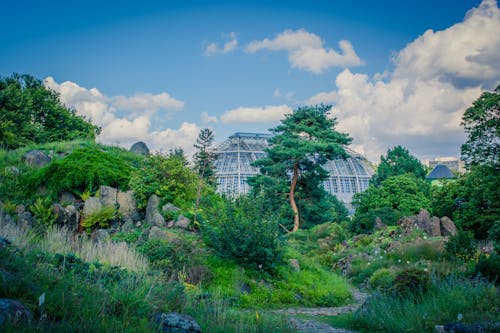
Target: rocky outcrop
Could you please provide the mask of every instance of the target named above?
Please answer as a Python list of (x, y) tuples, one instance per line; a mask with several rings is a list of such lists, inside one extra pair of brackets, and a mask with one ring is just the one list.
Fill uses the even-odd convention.
[(100, 186), (99, 190), (100, 194), (99, 199), (100, 202), (103, 207), (111, 207), (115, 208), (117, 203), (117, 200), (118, 190), (115, 188), (107, 186)]
[(137, 222), (140, 218), (137, 208), (136, 202), (134, 196), (134, 191), (125, 191), (127, 192), (118, 191), (116, 200), (118, 205), (118, 212), (120, 216), (124, 219), (130, 219)]
[(154, 322), (159, 331), (167, 333), (202, 333), (201, 329), (198, 323), (191, 317), (187, 315), (176, 313), (159, 313), (154, 316)]
[(453, 221), (449, 218), (445, 216), (440, 219), (441, 227), (441, 231), (443, 236), (454, 236), (457, 234), (457, 230), (455, 225)]
[(176, 227), (184, 229), (188, 229), (188, 228), (190, 224), (190, 220), (186, 217), (184, 215), (180, 214), (177, 219), (174, 225)]
[(98, 197), (89, 197), (85, 202), (83, 210), (83, 216), (84, 218), (92, 215), (96, 213), (101, 210), (104, 207)]
[(5, 298), (0, 298), (0, 327), (7, 323), (13, 323), (13, 324), (21, 322), (30, 322), (33, 318), (33, 314), (31, 310), (19, 301), (11, 299)]
[(33, 150), (24, 154), (22, 157), (23, 162), (28, 166), (40, 168), (50, 163), (51, 159), (48, 155), (39, 150)]
[(160, 228), (156, 226), (152, 226), (149, 232), (148, 236), (148, 240), (161, 239), (165, 240), (168, 238), (166, 232), (160, 229)]
[(426, 209), (421, 209), (417, 215), (411, 216), (407, 216), (403, 217), (398, 221), (398, 225), (400, 226), (402, 234), (406, 235), (410, 234), (413, 230), (418, 229), (425, 231), (428, 234), (433, 237), (442, 236), (448, 236), (456, 234), (456, 229), (455, 225), (452, 220), (447, 217), (439, 218), (434, 216), (430, 218), (430, 214)]
[(147, 156), (150, 154), (150, 151), (148, 147), (144, 142), (140, 141), (133, 144), (130, 149), (131, 152), (142, 155)]
[(145, 222), (153, 226), (161, 227), (165, 227), (166, 225), (165, 220), (159, 211), (160, 199), (157, 195), (153, 195), (148, 199), (148, 204), (146, 209), (146, 213)]

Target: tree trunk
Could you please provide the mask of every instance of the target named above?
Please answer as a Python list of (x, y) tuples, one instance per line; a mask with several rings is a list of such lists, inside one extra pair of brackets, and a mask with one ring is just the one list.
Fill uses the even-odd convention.
[(289, 195), (289, 198), (291, 207), (294, 213), (294, 225), (292, 231), (293, 232), (297, 231), (299, 228), (299, 212), (294, 197), (295, 188), (298, 180), (298, 174), (299, 162), (294, 163), (293, 174)]

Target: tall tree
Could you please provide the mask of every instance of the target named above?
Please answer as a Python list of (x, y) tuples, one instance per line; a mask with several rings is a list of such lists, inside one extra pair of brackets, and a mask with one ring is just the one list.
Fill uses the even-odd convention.
[(41, 81), (29, 75), (12, 74), (12, 76), (0, 79), (0, 146), (9, 149), (21, 147), (31, 143), (41, 143), (82, 138), (93, 139), (100, 129), (81, 117), (77, 116), (75, 111), (67, 108), (60, 102), (59, 97), (56, 93), (46, 88)]
[(500, 148), (500, 85), (492, 92), (484, 92), (465, 112), (462, 118), (462, 124), (468, 136), (466, 142), (461, 148), (462, 158), (465, 162), (467, 166), (482, 164), (490, 164), (500, 166), (499, 156)]
[(215, 186), (215, 168), (214, 164), (216, 157), (211, 149), (214, 139), (214, 132), (207, 128), (203, 128), (200, 132), (194, 146), (198, 150), (194, 155), (195, 170), (199, 176), (195, 206), (195, 211), (194, 222), (197, 222), (196, 212), (198, 211), (202, 188), (204, 182), (211, 186)]
[(378, 167), (376, 174), (372, 177), (372, 182), (375, 186), (379, 186), (383, 181), (389, 177), (409, 173), (418, 178), (425, 178), (426, 174), (426, 169), (418, 159), (409, 153), (407, 149), (399, 145), (391, 149), (389, 149), (386, 156), (381, 156), (381, 162)]
[[(271, 130), (275, 135), (269, 140), (270, 146), (267, 150), (267, 157), (256, 162), (261, 169), (262, 176), (258, 176), (254, 183), (271, 183), (278, 193), (287, 188), (289, 204), (293, 213), (293, 226), (292, 231), (298, 231), (300, 223), (299, 207), (296, 200), (296, 187), (302, 183), (309, 186), (309, 192), (313, 192), (311, 186), (320, 187), (327, 174), (322, 167), (327, 161), (340, 157), (348, 157), (343, 147), (350, 143), (351, 139), (345, 134), (335, 131), (336, 119), (326, 116), (331, 106), (318, 105), (318, 106), (302, 107), (287, 115), (281, 124)], [(272, 178), (279, 178), (273, 182)]]

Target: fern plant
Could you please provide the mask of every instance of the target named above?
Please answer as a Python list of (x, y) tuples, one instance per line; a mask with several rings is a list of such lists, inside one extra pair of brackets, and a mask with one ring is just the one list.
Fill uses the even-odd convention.
[(30, 210), (33, 214), (38, 224), (44, 226), (50, 226), (54, 223), (56, 219), (50, 198), (44, 198), (38, 197), (35, 201), (30, 207)]
[(81, 222), (81, 226), (87, 229), (89, 229), (95, 226), (99, 226), (100, 228), (104, 228), (108, 227), (110, 221), (116, 217), (116, 215), (114, 207), (109, 206), (104, 208), (92, 214), (87, 217)]

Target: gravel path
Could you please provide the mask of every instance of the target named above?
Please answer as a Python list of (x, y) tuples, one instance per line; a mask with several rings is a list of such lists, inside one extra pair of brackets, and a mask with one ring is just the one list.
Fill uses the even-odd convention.
[(275, 310), (275, 313), (290, 315), (292, 324), (297, 328), (299, 332), (310, 333), (355, 333), (354, 331), (338, 328), (334, 328), (327, 324), (319, 321), (314, 320), (297, 318), (296, 315), (300, 314), (312, 316), (334, 316), (347, 313), (354, 312), (363, 304), (367, 297), (367, 294), (356, 289), (353, 291), (354, 303), (350, 305), (337, 307), (302, 308), (294, 308)]

